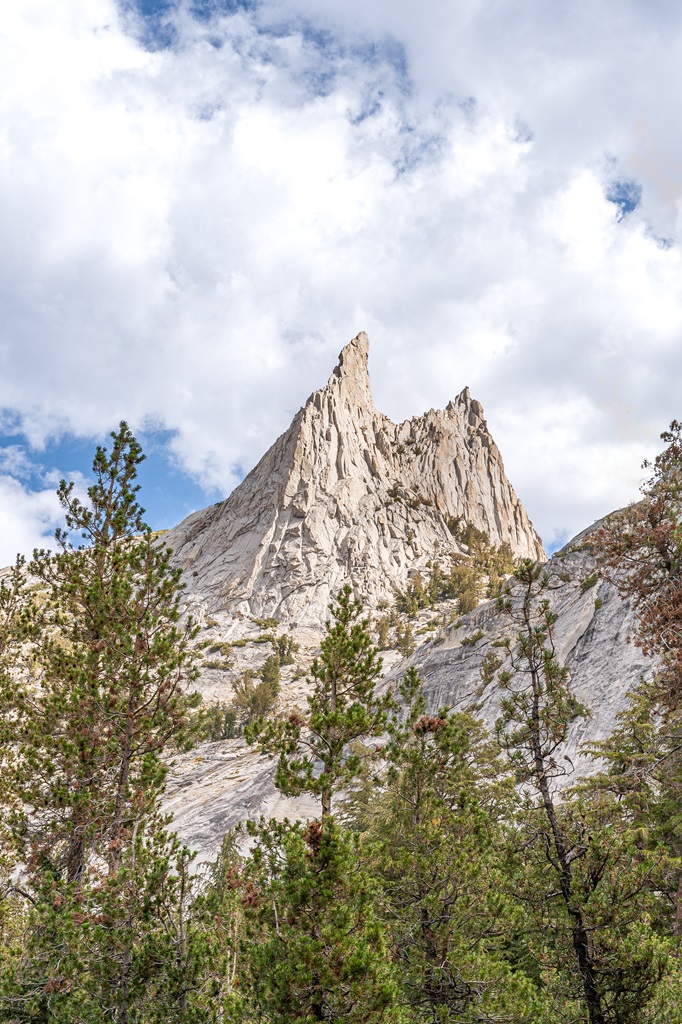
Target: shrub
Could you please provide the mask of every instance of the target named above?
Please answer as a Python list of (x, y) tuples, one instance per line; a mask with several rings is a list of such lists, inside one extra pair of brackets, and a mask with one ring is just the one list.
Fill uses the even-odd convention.
[(238, 719), (242, 725), (247, 725), (259, 718), (269, 715), (273, 710), (279, 695), (280, 683), (279, 655), (272, 655), (267, 659), (259, 675), (247, 668), (234, 682), (234, 694), (230, 706), (235, 712)]
[(399, 622), (396, 628), (396, 635), (397, 647), (400, 653), (405, 657), (409, 657), (415, 651), (416, 647), (411, 624)]
[(193, 717), (192, 730), (194, 737), (199, 741), (205, 740), (212, 741), (234, 738), (239, 734), (236, 710), (223, 702), (200, 707)]
[(275, 647), (276, 651), (279, 656), (279, 662), (281, 666), (292, 664), (295, 662), (295, 655), (299, 649), (299, 644), (291, 637), (283, 634), (275, 639)]
[(478, 641), (484, 637), (484, 631), (479, 629), (474, 633), (466, 637), (462, 638), (461, 644), (465, 646), (471, 646), (475, 645)]
[(582, 580), (580, 590), (583, 595), (590, 589), (596, 585), (598, 581), (598, 577), (597, 573), (592, 573), (586, 577)]
[(390, 630), (390, 620), (388, 616), (383, 616), (376, 622), (377, 634), (377, 645), (380, 651), (389, 649), (391, 645)]

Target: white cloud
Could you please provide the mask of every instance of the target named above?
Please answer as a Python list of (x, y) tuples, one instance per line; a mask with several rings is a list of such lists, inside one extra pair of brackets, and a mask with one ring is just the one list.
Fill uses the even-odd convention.
[[(655, 447), (657, 434), (679, 410), (682, 303), (679, 200), (682, 139), (673, 130), (682, 63), (682, 16), (673, 4), (645, 10), (633, 0), (547, 4), (504, 0), (489, 3), (397, 2), (278, 0), (200, 24), (181, 11), (175, 18), (175, 48), (148, 53), (135, 39), (112, 0), (18, 0), (8, 13), (0, 56), (0, 298), (0, 406), (19, 417), (32, 444), (67, 429), (77, 434), (103, 434), (121, 418), (176, 429), (174, 451), (184, 467), (206, 483), (229, 489), (270, 443), (313, 388), (323, 383), (342, 344), (361, 328), (370, 332), (376, 403), (397, 419), (446, 402), (468, 384), (484, 405), (514, 484), (543, 536), (574, 531), (636, 493), (641, 458)], [(643, 185), (642, 205), (623, 219), (604, 192), (619, 179)], [(40, 533), (43, 498), (19, 489), (21, 514)], [(322, 44), (307, 29), (305, 18), (332, 33)]]
[(25, 479), (34, 476), (36, 472), (36, 466), (29, 458), (25, 450), (22, 446), (14, 444), (0, 447), (0, 473), (5, 473), (15, 479)]
[[(55, 547), (54, 533), (57, 527), (64, 528), (64, 514), (56, 492), (61, 480), (65, 478), (73, 484), (73, 493), (82, 502), (87, 501), (87, 489), (89, 482), (79, 471), (62, 471), (42, 466), (22, 445), (8, 445), (0, 448), (0, 567), (13, 564), (18, 553), (29, 558), (36, 547), (51, 549)], [(80, 543), (80, 538), (74, 538), (74, 543)]]
[(0, 474), (0, 521), (2, 525), (2, 535), (0, 539), (0, 560), (3, 566), (13, 563), (18, 553), (30, 557), (34, 547), (52, 548), (55, 528), (61, 524), (61, 510), (53, 489), (33, 491), (21, 485), (19, 481), (8, 475)]

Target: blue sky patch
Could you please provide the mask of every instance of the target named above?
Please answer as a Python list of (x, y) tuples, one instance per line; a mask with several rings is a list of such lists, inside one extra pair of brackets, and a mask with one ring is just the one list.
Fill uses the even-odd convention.
[[(258, 0), (189, 0), (188, 9), (192, 16), (201, 21), (209, 21), (216, 17), (242, 10), (252, 10), (258, 6)], [(132, 9), (142, 18), (152, 20), (166, 16), (173, 10), (181, 5), (182, 0), (121, 0), (123, 6), (128, 9)]]
[[(192, 512), (205, 507), (225, 497), (215, 489), (205, 489), (178, 467), (169, 448), (173, 435), (171, 431), (137, 431), (136, 435), (146, 456), (138, 471), (139, 494), (138, 499), (146, 511), (145, 518), (151, 529), (166, 529), (175, 525)], [(110, 448), (110, 436), (88, 440), (69, 436), (48, 444), (44, 450), (32, 449), (21, 434), (0, 434), (0, 472), (16, 477), (29, 490), (55, 489), (60, 478), (70, 479), (75, 474), (82, 474), (88, 484), (92, 479), (92, 460), (98, 443)]]
[(265, 34), (280, 36), (299, 34), (308, 48), (309, 58), (307, 64), (298, 76), (313, 94), (322, 96), (330, 94), (338, 79), (346, 72), (348, 64), (371, 71), (381, 69), (389, 69), (392, 84), (400, 95), (407, 96), (412, 92), (412, 83), (409, 74), (406, 54), (403, 45), (389, 35), (377, 40), (348, 41), (327, 29), (323, 29), (308, 19), (297, 19), (297, 21), (266, 29)]
[(131, 0), (127, 7), (132, 7), (141, 17), (153, 19), (168, 14), (176, 5), (175, 0)]
[(356, 113), (349, 112), (349, 121), (355, 127), (359, 126), (362, 122), (375, 116), (381, 112), (382, 106), (383, 93), (380, 91), (372, 98), (368, 104), (364, 106)]
[(369, 41), (361, 45), (354, 45), (349, 48), (349, 54), (355, 61), (374, 67), (382, 65), (390, 67), (393, 73), (395, 83), (403, 97), (413, 93), (413, 83), (410, 75), (407, 57), (404, 45), (393, 37), (388, 35), (379, 40)]
[[(140, 41), (146, 48), (153, 51), (172, 48), (177, 43), (177, 32), (172, 19), (173, 11), (186, 4), (189, 14), (198, 21), (208, 23), (214, 18), (244, 10), (254, 10), (258, 5), (258, 0), (184, 0), (146, 0), (118, 0), (124, 12), (131, 11), (140, 20), (142, 29)], [(210, 40), (213, 46), (219, 45), (218, 40)]]
[[(192, 16), (196, 19), (203, 22), (209, 22), (215, 17), (235, 13), (239, 11), (248, 11), (256, 9), (259, 5), (257, 0), (191, 0), (188, 9)], [(143, 4), (146, 0), (138, 0)]]
[(619, 179), (611, 183), (606, 190), (606, 196), (607, 200), (613, 203), (619, 210), (619, 219), (634, 211), (640, 205), (642, 196), (642, 187), (635, 179)]
[[(256, 16), (254, 26), (262, 39), (277, 39), (297, 35), (301, 37), (308, 51), (308, 57), (296, 76), (311, 94), (324, 97), (332, 92), (347, 63), (369, 69), (382, 67), (390, 69), (395, 87), (402, 96), (409, 96), (413, 89), (404, 45), (390, 35), (361, 41), (347, 40), (311, 19), (299, 17), (278, 23), (259, 24)], [(170, 49), (178, 42), (173, 13), (182, 6), (197, 21), (208, 23), (217, 18), (241, 11), (257, 12), (263, 0), (119, 0), (122, 9), (133, 13), (136, 18), (136, 27), (141, 44), (151, 50)], [(214, 47), (220, 48), (223, 42), (217, 35), (208, 40)], [(260, 60), (277, 60), (277, 54), (260, 53)]]
[(177, 6), (174, 0), (119, 0), (123, 12), (131, 12), (139, 19), (141, 31), (139, 38), (140, 43), (147, 49), (153, 51), (169, 49), (177, 42), (177, 32), (171, 18), (172, 13)]
[(543, 543), (546, 554), (550, 557), (565, 546), (571, 538), (569, 530), (563, 529), (553, 536), (551, 541)]

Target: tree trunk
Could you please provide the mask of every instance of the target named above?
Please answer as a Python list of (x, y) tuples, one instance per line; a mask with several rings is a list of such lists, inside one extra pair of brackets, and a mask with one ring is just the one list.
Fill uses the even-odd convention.
[(71, 883), (76, 882), (80, 882), (84, 871), (85, 863), (85, 844), (82, 833), (77, 825), (75, 833), (70, 839), (65, 858), (67, 878), (67, 882)]
[(111, 843), (109, 860), (110, 870), (115, 871), (121, 863), (121, 846), (120, 841), (124, 814), (126, 794), (130, 773), (130, 768), (132, 757), (132, 717), (129, 713), (127, 720), (118, 779), (111, 834)]
[(673, 926), (673, 935), (679, 938), (682, 934), (682, 871), (679, 871), (677, 889), (675, 897), (675, 914)]
[[(531, 679), (533, 698), (530, 726), (530, 749), (534, 764), (533, 774), (542, 798), (543, 806), (549, 826), (559, 871), (559, 882), (563, 900), (567, 911), (574, 923), (571, 932), (590, 1024), (606, 1024), (606, 1018), (602, 1008), (593, 961), (590, 953), (588, 934), (581, 907), (574, 899), (572, 890), (573, 874), (563, 831), (558, 819), (546, 772), (546, 760), (542, 747), (540, 716), (540, 697), (543, 691), (538, 664), (531, 653), (528, 661)], [(534, 646), (533, 627), (530, 616), (530, 588), (523, 606), (524, 622), (531, 652)]]

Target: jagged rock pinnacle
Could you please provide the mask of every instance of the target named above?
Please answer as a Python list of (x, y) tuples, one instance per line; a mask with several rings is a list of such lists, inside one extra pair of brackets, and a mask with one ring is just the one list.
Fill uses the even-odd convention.
[(339, 355), (337, 367), (334, 372), (337, 376), (353, 376), (359, 379), (363, 377), (369, 379), (368, 372), (369, 339), (365, 331), (361, 332), (344, 347)]
[(451, 530), (457, 520), (468, 521), (488, 534), (493, 544), (507, 543), (515, 555), (544, 559), (542, 545), (504, 473), (501, 456), (487, 428), (480, 403), (471, 398), (467, 388), (443, 411), (432, 411), (397, 425), (373, 407), (368, 369), (369, 338), (363, 331), (344, 347), (326, 386), (313, 393), (285, 432), (226, 501), (189, 517), (166, 536), (186, 571), (189, 586), (211, 611), (228, 610), (259, 616), (274, 616), (299, 625), (322, 625), (331, 596), (347, 581), (372, 605), (393, 598), (397, 589), (404, 588), (412, 571), (424, 567), (429, 560), (461, 550)]
[(339, 355), (337, 364), (329, 379), (327, 387), (332, 389), (336, 387), (340, 388), (351, 402), (357, 404), (364, 404), (374, 409), (374, 404), (372, 398), (368, 366), (369, 346), (369, 338), (365, 332), (361, 332), (343, 348)]

